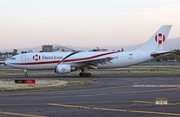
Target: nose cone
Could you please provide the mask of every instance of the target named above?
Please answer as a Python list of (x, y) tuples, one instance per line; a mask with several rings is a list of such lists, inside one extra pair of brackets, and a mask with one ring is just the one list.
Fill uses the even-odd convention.
[(9, 65), (9, 60), (7, 58), (5, 61), (5, 65)]

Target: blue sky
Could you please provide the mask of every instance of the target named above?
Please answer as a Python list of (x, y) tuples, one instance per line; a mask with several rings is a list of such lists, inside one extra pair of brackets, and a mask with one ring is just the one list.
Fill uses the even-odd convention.
[(172, 24), (173, 26), (169, 35), (169, 38), (175, 38), (180, 36), (180, 0), (0, 0), (0, 37), (2, 42), (0, 46), (0, 50), (15, 48), (19, 48), (39, 46), (45, 44), (55, 44), (76, 46), (83, 47), (92, 47), (115, 46), (132, 45), (146, 42), (159, 28), (162, 24)]

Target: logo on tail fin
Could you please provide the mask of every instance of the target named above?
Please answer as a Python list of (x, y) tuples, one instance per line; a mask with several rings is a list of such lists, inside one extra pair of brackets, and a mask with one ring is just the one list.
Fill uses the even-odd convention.
[(158, 44), (162, 44), (165, 40), (165, 35), (161, 34), (163, 33), (158, 33), (155, 37), (156, 42), (158, 42)]

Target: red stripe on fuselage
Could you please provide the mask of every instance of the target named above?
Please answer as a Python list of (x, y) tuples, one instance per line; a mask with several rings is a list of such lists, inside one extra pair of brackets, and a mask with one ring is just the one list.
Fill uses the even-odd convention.
[(20, 63), (12, 63), (10, 64), (21, 65), (33, 65), (46, 64), (54, 64), (59, 62), (61, 60), (57, 60), (55, 61), (48, 61), (38, 62), (34, 62)]
[[(120, 51), (115, 51), (117, 52), (110, 52), (106, 53), (93, 56), (84, 58), (68, 59), (63, 61), (64, 62), (73, 62), (77, 61), (86, 60), (92, 59), (103, 56), (111, 54), (117, 53)], [(60, 61), (61, 60), (57, 60), (55, 61), (46, 61), (40, 62), (36, 61), (38, 62), (34, 62), (20, 63), (12, 63), (10, 64), (21, 65), (33, 65), (46, 64), (53, 64), (57, 63), (57, 65)]]
[(103, 56), (110, 54), (118, 53), (116, 52), (108, 52), (110, 53), (106, 53), (93, 56), (84, 58), (80, 58), (74, 59), (65, 60), (62, 62), (72, 62), (76, 61), (87, 60), (92, 59)]

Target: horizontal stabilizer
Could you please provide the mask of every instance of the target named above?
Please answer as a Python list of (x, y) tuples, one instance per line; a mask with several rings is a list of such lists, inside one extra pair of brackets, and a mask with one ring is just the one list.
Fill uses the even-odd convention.
[(150, 55), (153, 56), (155, 58), (166, 55), (170, 55), (168, 54), (173, 53), (176, 51), (157, 51), (159, 52), (155, 52)]

